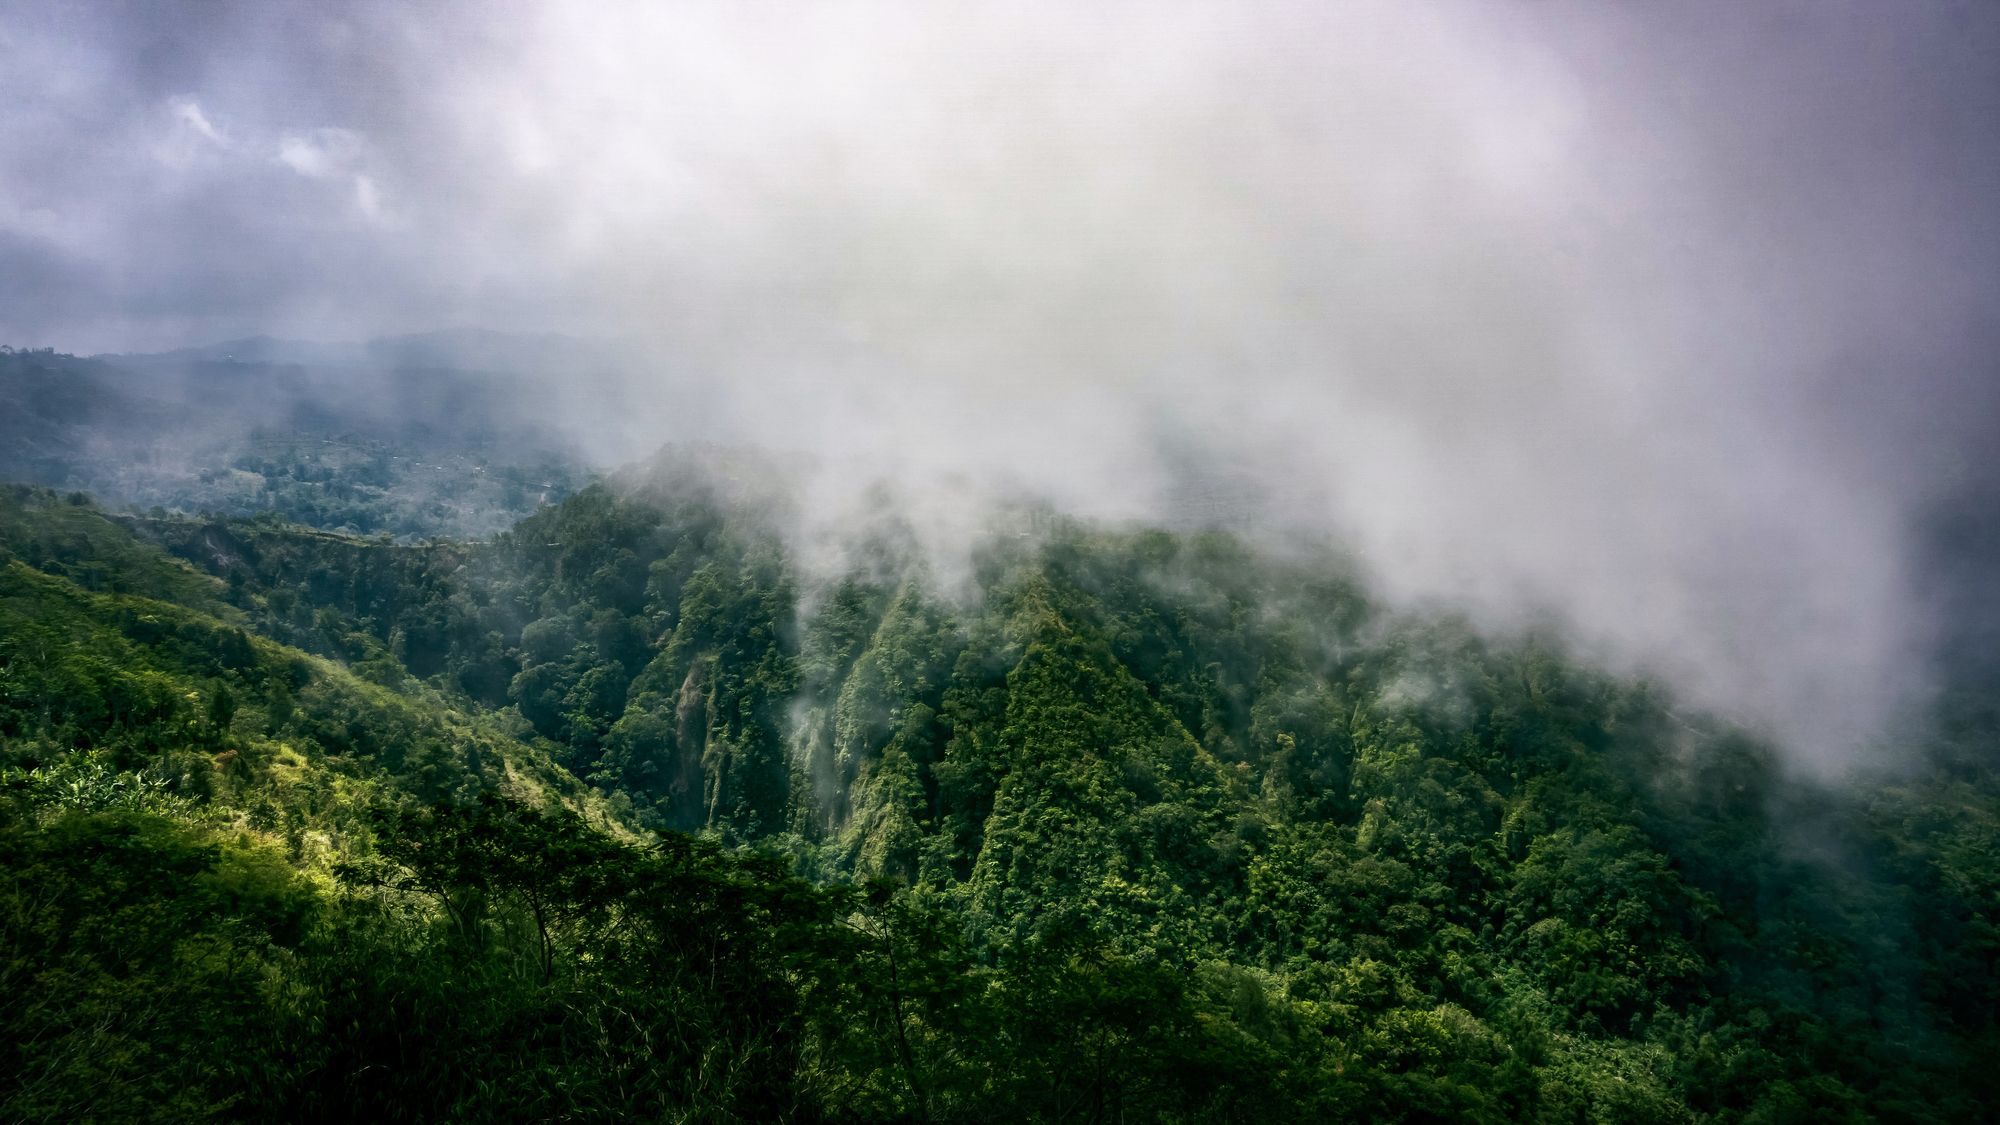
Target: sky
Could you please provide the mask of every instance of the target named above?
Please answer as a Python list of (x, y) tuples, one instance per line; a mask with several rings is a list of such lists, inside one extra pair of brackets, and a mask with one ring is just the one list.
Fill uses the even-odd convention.
[(1989, 608), (1928, 556), (1931, 524), (1993, 488), (2000, 328), (2000, 9), (1981, 3), (1714, 2), (1148, 3), (29, 3), (0, 0), (0, 342), (78, 352), (158, 350), (258, 334), (331, 341), (465, 325), (615, 340), (636, 382), (602, 443), (622, 456), (673, 439), (747, 441), (871, 466), (824, 480), (824, 511), (842, 512), (872, 473), (889, 476), (943, 527), (971, 485), (1033, 491), (1090, 516), (1160, 519), (1213, 479), (1272, 526), (1323, 531), (1352, 546), (1391, 598), (1464, 606), (1498, 629), (1552, 614), (1605, 661), (1661, 675), (1698, 701), (1762, 726), (1812, 766), (1866, 761), (1931, 683), (1924, 656), (1956, 617)]

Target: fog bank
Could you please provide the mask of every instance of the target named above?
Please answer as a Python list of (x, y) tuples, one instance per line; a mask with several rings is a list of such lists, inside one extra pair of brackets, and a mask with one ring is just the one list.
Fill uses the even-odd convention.
[(825, 457), (819, 510), (845, 512), (886, 475), (942, 537), (967, 523), (964, 493), (1031, 493), (1088, 516), (1222, 521), (1340, 536), (1392, 597), (1463, 604), (1497, 628), (1553, 612), (1588, 645), (1772, 731), (1804, 763), (1867, 761), (1890, 719), (1923, 696), (1945, 598), (1921, 533), (1951, 496), (1988, 495), (1993, 385), (2000, 20), (1985, 5), (1687, 4), (1645, 12), (1491, 2), (1421, 4), (826, 4), (213, 5), (168, 12), (126, 5), (10, 5), (0, 19), (0, 316), (0, 341), (78, 351), (155, 350), (260, 333), (337, 340), (463, 324), (614, 340), (634, 381), (615, 411), (577, 411), (607, 462), (677, 439), (750, 443)]

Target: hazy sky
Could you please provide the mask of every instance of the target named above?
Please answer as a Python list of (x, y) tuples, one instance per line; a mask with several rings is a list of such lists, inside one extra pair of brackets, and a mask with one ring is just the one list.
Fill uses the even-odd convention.
[(1157, 514), (1190, 456), (1256, 483), (1285, 519), (1340, 532), (1398, 597), (1451, 597), (1498, 621), (1553, 608), (1614, 658), (1661, 669), (1699, 698), (1766, 723), (1811, 761), (1847, 761), (1921, 683), (1914, 659), (1940, 624), (1916, 526), (1941, 498), (1981, 488), (1995, 424), (2000, 244), (2000, 9), (1985, 3), (1349, 3), (283, 4), (0, 4), (0, 341), (77, 351), (157, 349), (258, 333), (326, 339), (462, 325), (571, 332), (623, 340), (646, 379), (619, 448), (704, 435), (885, 461), (914, 493), (942, 479), (1008, 480), (1099, 515)]

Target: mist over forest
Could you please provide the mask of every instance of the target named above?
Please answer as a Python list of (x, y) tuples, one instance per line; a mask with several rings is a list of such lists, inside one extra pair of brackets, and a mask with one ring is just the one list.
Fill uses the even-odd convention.
[(1108, 4), (226, 3), (163, 7), (0, 2), (0, 870), (0, 1120), (842, 1120), (1971, 1121), (1992, 1117), (2000, 1030), (2000, 308), (2000, 19), (1977, 3)]

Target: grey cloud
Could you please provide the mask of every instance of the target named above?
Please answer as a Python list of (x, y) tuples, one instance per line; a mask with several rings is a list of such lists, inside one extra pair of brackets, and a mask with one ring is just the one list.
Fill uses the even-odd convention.
[(80, 350), (178, 345), (261, 331), (332, 339), (466, 322), (584, 333), (623, 341), (640, 376), (607, 452), (702, 436), (808, 450), (857, 470), (824, 477), (822, 511), (851, 511), (886, 473), (943, 529), (964, 518), (959, 491), (1031, 490), (1103, 517), (1173, 515), (1194, 477), (1221, 479), (1267, 523), (1342, 534), (1395, 597), (1468, 603), (1498, 628), (1553, 611), (1610, 660), (1663, 673), (1699, 700), (1766, 724), (1810, 761), (1849, 762), (1924, 684), (1920, 660), (1938, 626), (1919, 526), (1939, 500), (1978, 489), (1991, 422), (1996, 250), (1996, 18), (1981, 6), (1491, 4), (773, 5), (212, 5), (179, 14), (122, 5), (26, 7), (5, 21), (0, 148), (0, 336)]

